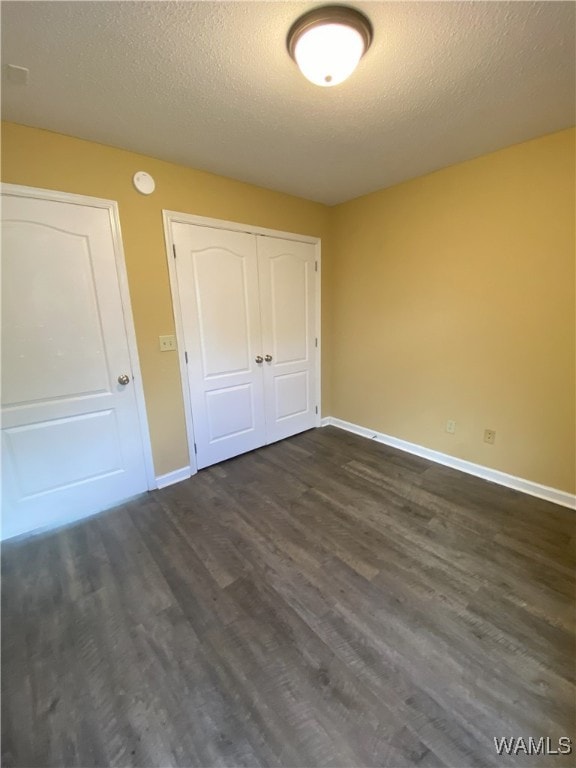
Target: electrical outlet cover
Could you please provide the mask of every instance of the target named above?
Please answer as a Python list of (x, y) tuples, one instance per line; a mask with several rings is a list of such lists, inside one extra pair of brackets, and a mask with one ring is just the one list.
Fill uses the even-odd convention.
[(496, 434), (495, 430), (485, 429), (484, 434), (484, 442), (488, 443), (489, 444), (494, 444), (495, 442), (495, 438)]

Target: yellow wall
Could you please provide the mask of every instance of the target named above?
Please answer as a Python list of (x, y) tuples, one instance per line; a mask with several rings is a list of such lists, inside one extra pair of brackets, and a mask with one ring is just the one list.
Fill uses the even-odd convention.
[[(325, 206), (133, 153), (41, 130), (3, 122), (2, 129), (2, 181), (12, 183), (118, 200), (134, 320), (143, 377), (156, 474), (163, 474), (189, 464), (177, 354), (159, 352), (158, 336), (175, 332), (163, 235), (162, 208), (325, 238), (330, 210)], [(132, 187), (132, 176), (138, 170), (148, 171), (156, 180), (156, 192), (148, 198), (139, 194)], [(322, 260), (323, 276), (329, 279), (329, 254), (323, 242)], [(325, 388), (323, 399), (324, 412), (328, 406), (328, 393)], [(328, 349), (329, 335), (323, 331), (323, 346)], [(328, 295), (323, 304), (323, 320), (328, 309)], [(325, 370), (323, 380), (329, 381)]]
[[(569, 492), (575, 492), (575, 216), (575, 131), (571, 129), (530, 141), (343, 204), (332, 210), (333, 259), (332, 290), (332, 415), (442, 452)], [(483, 443), (484, 428), (496, 429), (495, 445)], [(445, 433), (448, 418), (458, 423), (455, 435)]]
[[(119, 204), (129, 281), (157, 475), (189, 463), (176, 353), (159, 353), (158, 336), (174, 332), (161, 214), (163, 208), (317, 236), (323, 240), (322, 306), (323, 332), (323, 412), (470, 461), (570, 492), (575, 492), (575, 402), (574, 193), (575, 183), (574, 130), (560, 132), (497, 152), (332, 208), (114, 148), (14, 124), (3, 123), (2, 181), (115, 199)], [(132, 186), (133, 172), (144, 169), (155, 177), (158, 191), (148, 198), (137, 194)], [(482, 443), (484, 428), (496, 429), (496, 445)], [(447, 418), (458, 422), (454, 436), (444, 432)]]

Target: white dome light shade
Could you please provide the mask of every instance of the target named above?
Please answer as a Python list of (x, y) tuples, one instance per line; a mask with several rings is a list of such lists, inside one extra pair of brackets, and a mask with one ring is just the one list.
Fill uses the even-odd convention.
[(353, 8), (341, 6), (327, 6), (312, 10), (296, 21), (289, 32), (287, 41), (288, 51), (308, 80), (317, 85), (327, 87), (337, 85), (349, 77), (370, 45), (372, 38), (372, 30), (369, 20), (362, 14)]
[(333, 86), (342, 82), (350, 76), (357, 66), (364, 52), (364, 40), (357, 30), (349, 26), (341, 24), (325, 24), (311, 28), (302, 34), (296, 44), (294, 53), (297, 64), (306, 78), (313, 83), (320, 86)]

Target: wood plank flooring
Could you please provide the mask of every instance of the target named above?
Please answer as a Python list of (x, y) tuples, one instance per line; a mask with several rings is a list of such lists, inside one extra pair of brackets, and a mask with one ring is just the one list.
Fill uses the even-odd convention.
[(554, 748), (560, 736), (575, 739), (574, 632), (574, 513), (329, 427), (308, 432), (200, 472), (196, 477), (70, 527), (3, 547), (3, 766), (15, 766), (378, 766), (383, 767), (574, 766), (574, 756), (497, 755), (493, 737), (549, 737)]

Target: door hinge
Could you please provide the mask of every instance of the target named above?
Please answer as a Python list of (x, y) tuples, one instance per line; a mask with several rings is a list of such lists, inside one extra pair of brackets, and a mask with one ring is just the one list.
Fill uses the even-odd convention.
[(315, 409), (315, 413), (318, 414), (318, 406), (316, 406)]
[(318, 261), (315, 261), (315, 272), (318, 272)]
[(194, 451), (196, 455), (197, 453), (197, 447), (195, 442), (194, 444)]
[(185, 361), (187, 365), (188, 363), (188, 355), (186, 350), (185, 352)]
[(316, 336), (315, 341), (315, 346), (317, 349), (318, 345), (318, 339)]
[(173, 251), (173, 256), (175, 260), (176, 258), (176, 248), (174, 243), (172, 247)]

